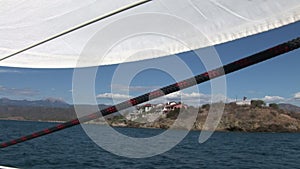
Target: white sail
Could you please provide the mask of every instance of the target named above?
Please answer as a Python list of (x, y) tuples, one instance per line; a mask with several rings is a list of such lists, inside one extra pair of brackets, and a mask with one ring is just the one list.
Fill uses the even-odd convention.
[[(298, 21), (300, 17), (300, 0), (242, 0), (155, 0), (110, 17), (104, 20), (22, 53), (1, 61), (0, 66), (38, 68), (70, 68), (84, 66), (93, 66), (114, 64), (155, 58), (201, 48), (226, 42), (273, 29)], [(0, 2), (0, 59), (10, 54), (82, 23), (138, 1), (136, 0), (63, 0), (39, 0), (5, 0)], [(93, 43), (89, 40), (103, 31), (103, 38), (113, 44), (112, 40), (119, 42), (115, 37), (119, 32), (121, 38), (122, 32), (135, 33), (144, 33), (143, 36), (136, 36), (125, 40), (109, 52), (108, 57), (101, 61), (93, 60), (99, 58), (87, 57), (84, 64), (80, 65), (77, 64), (80, 55), (87, 45)], [(155, 33), (165, 32), (175, 36), (173, 41), (163, 35), (159, 36), (148, 35), (150, 28), (161, 28), (153, 31)], [(146, 49), (155, 49), (163, 52), (150, 52), (126, 59), (127, 57)], [(111, 46), (95, 45), (95, 50), (91, 47), (90, 51), (105, 50)], [(187, 46), (183, 47), (177, 41), (182, 41)], [(169, 17), (173, 22), (166, 21)], [(137, 32), (130, 30), (135, 28)], [(147, 29), (142, 28), (151, 26)], [(202, 34), (205, 38), (201, 39)]]

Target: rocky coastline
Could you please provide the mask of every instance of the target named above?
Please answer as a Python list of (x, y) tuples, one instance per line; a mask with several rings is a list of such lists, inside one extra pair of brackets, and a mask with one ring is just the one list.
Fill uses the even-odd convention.
[[(255, 107), (248, 105), (239, 106), (235, 104), (225, 104), (224, 112), (220, 121), (216, 128), (216, 131), (253, 132), (300, 132), (300, 113), (296, 112), (292, 112), (272, 107)], [(118, 117), (109, 118), (107, 121), (111, 126), (118, 127), (145, 128), (150, 128), (167, 129), (172, 128), (177, 129), (200, 130), (211, 130), (205, 127), (204, 125), (209, 113), (209, 107), (203, 107), (198, 109), (196, 108), (190, 107), (186, 110), (181, 111), (179, 110), (174, 110), (172, 116), (165, 117), (159, 118), (153, 122), (144, 123), (131, 121), (127, 120), (126, 118)], [(194, 122), (191, 128), (187, 127), (185, 124), (175, 125), (174, 124), (179, 113), (184, 113), (188, 114), (194, 111), (198, 111), (196, 120), (188, 119), (182, 119), (190, 122)]]

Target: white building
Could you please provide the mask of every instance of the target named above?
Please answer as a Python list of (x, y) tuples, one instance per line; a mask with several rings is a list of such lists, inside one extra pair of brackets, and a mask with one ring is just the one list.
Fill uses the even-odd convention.
[(240, 106), (247, 105), (251, 105), (251, 100), (244, 100), (242, 101), (237, 101), (236, 104)]

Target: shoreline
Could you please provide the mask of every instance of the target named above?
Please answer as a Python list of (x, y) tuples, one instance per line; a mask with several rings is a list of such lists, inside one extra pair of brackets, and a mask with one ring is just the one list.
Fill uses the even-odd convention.
[[(236, 104), (231, 103), (225, 105), (224, 110), (217, 127), (215, 131), (230, 132), (245, 132), (249, 133), (256, 132), (266, 132), (270, 133), (274, 132), (279, 133), (300, 133), (300, 113), (283, 110), (276, 107), (253, 106), (245, 105), (241, 106)], [(158, 114), (155, 109), (151, 111), (132, 114), (110, 116), (104, 119), (99, 118), (85, 123), (83, 124), (104, 125), (109, 125), (113, 127), (140, 128), (147, 129), (168, 129), (172, 127), (175, 129), (184, 130), (189, 130), (186, 128), (192, 128), (193, 131), (204, 131), (210, 129), (206, 127), (207, 119), (209, 116), (210, 105), (205, 105), (200, 108), (189, 107), (182, 109), (177, 109), (170, 111), (166, 114)], [(15, 114), (12, 111), (11, 115), (4, 115), (0, 120), (8, 120), (32, 122), (64, 123), (77, 117), (72, 110), (58, 112), (51, 109), (47, 109), (47, 113), (40, 113), (40, 110), (33, 114), (29, 114), (32, 112), (15, 109), (23, 113)], [(174, 123), (178, 118), (179, 114), (181, 114), (181, 120), (173, 127)], [(190, 119), (192, 113), (198, 116), (194, 116), (195, 119)], [(191, 124), (186, 125), (187, 121)], [(218, 107), (218, 104), (214, 105)]]
[[(192, 128), (194, 129), (189, 130), (185, 128), (171, 128), (173, 129), (167, 128), (148, 127), (143, 126), (137, 127), (131, 126), (117, 125), (113, 124), (115, 125), (110, 125), (111, 127), (115, 128), (119, 128), (138, 129), (145, 129), (164, 130), (169, 130), (167, 129), (173, 130), (184, 131), (203, 132), (201, 131), (208, 132), (213, 132), (232, 133), (297, 133), (295, 134), (299, 133), (300, 135), (300, 131), (258, 131), (252, 130), (254, 131), (242, 131), (234, 130), (236, 131), (224, 130), (217, 129), (214, 131), (212, 131), (197, 129)], [(24, 122), (28, 122), (47, 123), (53, 123), (60, 124), (66, 122), (64, 121), (42, 121), (24, 120), (6, 119), (1, 119), (0, 117), (0, 121), (9, 121)], [(88, 123), (83, 125), (91, 125), (104, 126), (108, 126), (105, 124), (101, 123)]]

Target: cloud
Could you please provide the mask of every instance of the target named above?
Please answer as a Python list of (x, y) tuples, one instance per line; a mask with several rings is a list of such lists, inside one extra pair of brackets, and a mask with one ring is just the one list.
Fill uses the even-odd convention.
[[(165, 96), (160, 98), (155, 99), (152, 101), (150, 102), (155, 103), (165, 103), (169, 101), (171, 101), (184, 102), (185, 104), (197, 106), (210, 103), (213, 102), (220, 102), (218, 101), (229, 102), (234, 100), (232, 99), (230, 99), (225, 96), (221, 95), (216, 95), (212, 96), (207, 94), (193, 92), (191, 93), (185, 93), (181, 91), (180, 91)], [(118, 101), (122, 101), (127, 100), (131, 98), (133, 98), (133, 96), (126, 95), (117, 93), (103, 93), (105, 94), (101, 94), (97, 95), (97, 98), (100, 99), (113, 99)]]
[[(152, 100), (151, 103), (155, 104), (164, 103), (171, 101), (183, 102), (186, 104), (194, 106), (201, 106), (201, 105), (213, 103), (222, 101), (223, 102), (228, 103), (237, 101), (235, 100), (237, 99), (230, 98), (220, 94), (212, 96), (209, 94), (200, 93), (194, 92), (188, 93), (181, 91), (177, 91), (179, 92), (172, 93), (168, 95)], [(293, 98), (286, 98), (279, 96), (271, 96), (267, 95), (262, 98), (248, 98), (248, 100), (262, 100), (266, 102), (267, 104), (274, 103), (289, 103), (298, 105), (300, 100), (300, 92), (295, 94)], [(127, 95), (118, 93), (103, 93), (105, 94), (100, 94), (96, 97), (99, 99), (113, 99), (117, 102), (124, 101), (134, 97), (134, 96)]]
[(18, 96), (35, 96), (39, 94), (40, 92), (37, 90), (35, 90), (27, 88), (20, 89), (16, 88), (12, 88), (8, 87), (0, 86), (0, 95)]
[(122, 94), (105, 93), (104, 94), (100, 94), (96, 96), (98, 100), (99, 99), (111, 99), (120, 100), (124, 100), (132, 98), (131, 96)]
[(288, 99), (278, 96), (265, 96), (265, 97), (260, 100), (262, 100), (268, 103), (277, 103), (286, 101)]
[(196, 99), (201, 97), (205, 95), (203, 94), (194, 92), (192, 93), (185, 93), (180, 91), (178, 92), (177, 92), (170, 94), (166, 96), (164, 96), (168, 99), (179, 99), (183, 98), (190, 99)]
[(262, 98), (250, 98), (247, 100), (262, 100), (266, 103), (268, 104), (272, 103), (276, 103), (278, 104), (283, 103), (294, 104), (300, 106), (300, 102), (299, 104), (300, 98), (300, 92), (296, 93), (295, 93), (293, 97), (289, 98), (287, 98), (280, 96), (268, 96), (270, 95), (265, 96)]
[(300, 92), (294, 94), (294, 99), (299, 100), (300, 100)]
[[(217, 102), (222, 101), (227, 102), (232, 101), (234, 100), (226, 97), (227, 96), (221, 95), (216, 95), (212, 96), (208, 94), (199, 93), (195, 92), (190, 93), (186, 93), (182, 91), (177, 91), (179, 92), (172, 93), (163, 97), (154, 100), (150, 102), (155, 103), (165, 103), (169, 101), (180, 101), (190, 105), (200, 105), (207, 104), (213, 102)], [(112, 89), (118, 94), (107, 93), (98, 95), (97, 98), (100, 99), (109, 99), (113, 98), (117, 100), (123, 100), (131, 98), (133, 98), (132, 96), (128, 96), (123, 94), (129, 91), (134, 92), (141, 92), (146, 93), (144, 92), (152, 91), (161, 87), (157, 86), (128, 86), (120, 84), (114, 84), (113, 86), (112, 84)]]
[(250, 99), (249, 97), (249, 100), (261, 100), (268, 104), (273, 103), (289, 103), (291, 99), (290, 98), (286, 98), (279, 96), (272, 96), (267, 95), (267, 96), (262, 97), (264, 98), (252, 98)]
[(7, 69), (0, 69), (0, 73), (21, 73), (21, 72), (17, 70)]
[(190, 93), (185, 93), (181, 91), (178, 92), (174, 93), (173, 93), (164, 97), (166, 100), (171, 101), (181, 101), (187, 104), (192, 105), (199, 105), (208, 104), (214, 102), (230, 102), (234, 100), (229, 98), (228, 98), (225, 96), (220, 94), (214, 95), (199, 93), (194, 92)]

